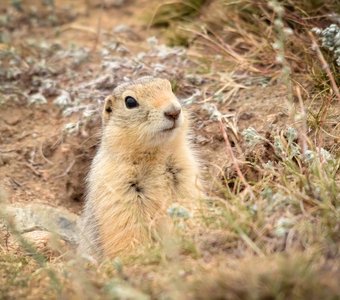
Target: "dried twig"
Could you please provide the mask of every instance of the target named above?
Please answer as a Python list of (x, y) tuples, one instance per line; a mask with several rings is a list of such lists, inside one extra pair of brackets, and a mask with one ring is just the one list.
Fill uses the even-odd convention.
[[(68, 24), (59, 28), (58, 29), (58, 34), (62, 33), (66, 31), (72, 30), (81, 31), (95, 35), (97, 35), (97, 31), (94, 29), (90, 27), (74, 23), (72, 24)], [(47, 37), (51, 37), (56, 34), (54, 33), (50, 35)]]
[(26, 162), (23, 164), (28, 167), (36, 176), (41, 177), (42, 175), (39, 171), (35, 169), (32, 165)]
[(102, 28), (102, 24), (103, 10), (104, 10), (103, 7), (103, 2), (101, 5), (101, 9), (100, 14), (98, 20), (96, 31), (96, 37), (95, 42), (92, 49), (92, 52), (95, 52), (100, 39), (101, 32)]
[(19, 149), (15, 148), (13, 149), (0, 149), (0, 153), (4, 153), (15, 152)]
[(299, 101), (301, 118), (302, 124), (302, 129), (300, 132), (300, 138), (303, 154), (305, 154), (307, 149), (307, 129), (306, 116), (306, 112), (304, 107), (303, 100), (301, 95), (301, 91), (299, 86), (297, 86), (296, 89), (297, 96)]
[(10, 181), (12, 184), (13, 186), (13, 184), (17, 187), (21, 188), (22, 186), (22, 184), (20, 183), (15, 179), (11, 177), (10, 178), (9, 177)]
[(74, 165), (76, 161), (74, 160), (73, 160), (63, 173), (59, 175), (54, 177), (53, 179), (60, 178), (66, 176), (70, 171)]
[(46, 157), (43, 152), (43, 143), (41, 143), (39, 148), (40, 152), (40, 154), (42, 157), (48, 164), (53, 165), (54, 165), (54, 163), (48, 159)]
[(308, 32), (309, 35), (312, 42), (312, 46), (315, 51), (316, 51), (318, 58), (320, 61), (322, 65), (322, 67), (326, 72), (329, 79), (331, 83), (332, 88), (335, 94), (339, 101), (340, 101), (340, 92), (333, 75), (328, 64), (323, 55), (312, 33)]
[(265, 255), (258, 246), (254, 243), (249, 236), (244, 233), (245, 232), (239, 229), (238, 231), (239, 235), (242, 239), (257, 255), (261, 257), (265, 257)]

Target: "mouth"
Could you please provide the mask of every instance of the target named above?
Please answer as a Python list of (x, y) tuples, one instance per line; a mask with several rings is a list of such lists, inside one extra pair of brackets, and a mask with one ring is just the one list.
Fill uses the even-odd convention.
[(164, 129), (163, 128), (162, 132), (168, 132), (172, 131), (177, 128), (176, 123), (175, 121), (172, 126)]

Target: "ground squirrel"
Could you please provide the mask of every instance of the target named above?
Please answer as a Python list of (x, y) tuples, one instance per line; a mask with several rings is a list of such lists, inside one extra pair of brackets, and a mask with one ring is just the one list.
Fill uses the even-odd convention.
[(97, 258), (104, 257), (112, 258), (133, 247), (150, 239), (153, 225), (157, 228), (162, 218), (166, 218), (166, 210), (173, 202), (181, 203), (186, 199), (192, 201), (200, 196), (200, 189), (198, 185), (198, 165), (189, 140), (189, 121), (188, 114), (181, 106), (173, 92), (169, 81), (164, 79), (149, 77), (144, 77), (134, 81), (125, 83), (115, 88), (112, 94), (106, 98), (102, 116), (103, 127), (100, 146), (94, 159), (87, 180), (87, 194), (85, 206), (81, 220), (82, 232), (80, 239), (80, 250)]

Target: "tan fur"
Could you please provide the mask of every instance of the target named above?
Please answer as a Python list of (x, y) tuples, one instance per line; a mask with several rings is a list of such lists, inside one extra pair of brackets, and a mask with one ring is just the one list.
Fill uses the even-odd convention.
[[(113, 258), (117, 255), (125, 254), (136, 245), (145, 244), (168, 225), (167, 215), (166, 211), (171, 204), (176, 202), (185, 205), (189, 205), (199, 197), (200, 191), (197, 184), (198, 176), (198, 169), (195, 157), (191, 148), (188, 133), (189, 122), (187, 114), (183, 109), (176, 123), (176, 128), (167, 132), (162, 130), (172, 126), (173, 122), (164, 116), (164, 112), (174, 107), (180, 108), (180, 104), (171, 89), (171, 85), (167, 80), (149, 77), (145, 77), (133, 82), (118, 86), (106, 100), (103, 112), (103, 129), (101, 143), (97, 153), (93, 161), (88, 178), (88, 192), (82, 220), (83, 231), (80, 244), (80, 249), (98, 258), (103, 257)], [(132, 96), (139, 102), (139, 108), (126, 109), (124, 99), (128, 96)]]

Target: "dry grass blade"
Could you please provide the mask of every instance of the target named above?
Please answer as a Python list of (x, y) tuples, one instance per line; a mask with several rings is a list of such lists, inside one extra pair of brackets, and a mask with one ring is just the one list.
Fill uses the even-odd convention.
[(312, 33), (308, 32), (309, 36), (312, 42), (312, 46), (315, 51), (316, 51), (318, 59), (319, 59), (322, 65), (322, 67), (325, 71), (331, 83), (332, 88), (338, 100), (340, 101), (340, 92), (333, 75), (330, 69), (329, 65), (325, 59), (314, 37)]
[(225, 142), (226, 150), (226, 151), (228, 155), (231, 159), (233, 165), (240, 179), (245, 186), (246, 187), (246, 191), (249, 192), (252, 197), (254, 197), (254, 195), (250, 186), (246, 180), (242, 172), (241, 171), (239, 164), (236, 157), (235, 156), (231, 147), (231, 145), (226, 131), (223, 124), (222, 120), (219, 120), (219, 126)]

